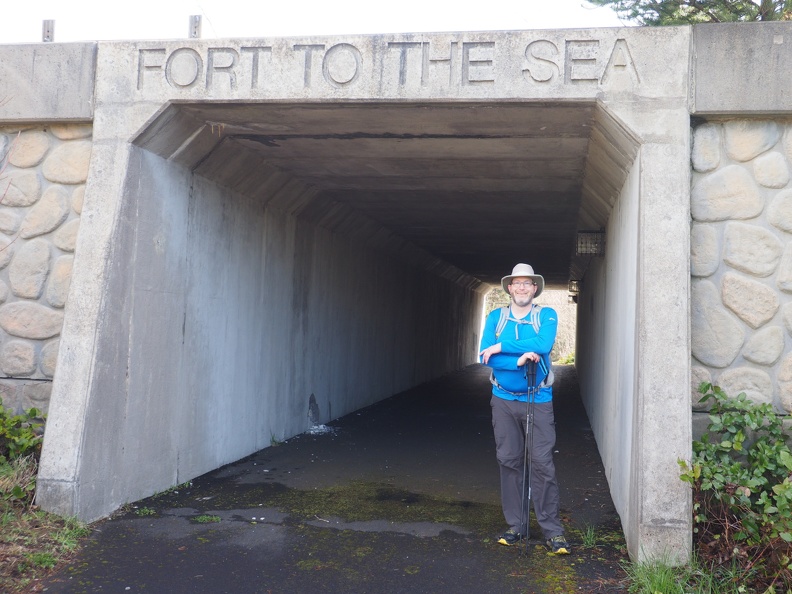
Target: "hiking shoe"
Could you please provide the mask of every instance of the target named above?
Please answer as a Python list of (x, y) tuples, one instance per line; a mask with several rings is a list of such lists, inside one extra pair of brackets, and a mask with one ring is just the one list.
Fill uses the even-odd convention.
[(506, 546), (510, 546), (518, 544), (523, 538), (523, 535), (511, 528), (503, 533), (498, 539), (498, 543)]
[(568, 544), (563, 535), (558, 535), (551, 538), (546, 541), (546, 545), (550, 550), (554, 554), (569, 554), (570, 548)]

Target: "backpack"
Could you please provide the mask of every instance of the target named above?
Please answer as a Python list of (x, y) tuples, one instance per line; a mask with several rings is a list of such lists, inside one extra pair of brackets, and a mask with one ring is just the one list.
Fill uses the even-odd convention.
[[(540, 313), (542, 306), (538, 304), (534, 304), (527, 319), (518, 319), (510, 317), (510, 306), (501, 307), (499, 320), (496, 326), (495, 332), (496, 338), (499, 338), (509, 319), (519, 325), (524, 324), (530, 324), (538, 335), (541, 326)], [(545, 378), (538, 387), (542, 387), (551, 386), (554, 381), (554, 375), (551, 366), (545, 370), (544, 359), (540, 357), (539, 365), (547, 372)], [(493, 385), (500, 387), (494, 376), (494, 372), (491, 372), (490, 380)], [(515, 326), (515, 338), (518, 338), (517, 333), (518, 328)]]

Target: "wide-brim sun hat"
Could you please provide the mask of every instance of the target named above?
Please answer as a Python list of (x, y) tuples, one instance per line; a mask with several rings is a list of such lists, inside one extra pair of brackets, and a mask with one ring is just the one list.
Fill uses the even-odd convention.
[(513, 267), (513, 270), (511, 274), (502, 278), (501, 283), (503, 290), (508, 294), (510, 294), (508, 287), (512, 280), (513, 279), (519, 277), (529, 277), (536, 283), (537, 287), (534, 297), (536, 297), (540, 295), (544, 288), (544, 278), (540, 275), (535, 274), (531, 265), (520, 263)]

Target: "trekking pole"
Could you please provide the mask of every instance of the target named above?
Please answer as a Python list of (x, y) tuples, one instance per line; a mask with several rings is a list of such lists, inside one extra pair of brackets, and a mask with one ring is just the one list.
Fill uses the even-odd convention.
[[(526, 544), (526, 553), (528, 550), (528, 545), (530, 538), (530, 512), (531, 490), (532, 463), (533, 437), (533, 419), (535, 394), (536, 374), (536, 363), (531, 360), (527, 360), (525, 367), (525, 374), (527, 382), (528, 394), (526, 425), (526, 433), (524, 443), (523, 474), (523, 485), (521, 519), (521, 526), (526, 525), (526, 532), (525, 536)], [(527, 499), (526, 496), (526, 487), (527, 489)]]
[[(534, 419), (535, 400), (538, 389), (537, 382), (537, 364), (534, 362), (532, 366), (532, 372), (530, 380), (528, 411), (529, 426), (528, 433), (529, 448), (528, 477), (527, 476), (528, 486), (527, 507), (529, 511), (528, 519), (530, 522), (530, 516), (532, 477), (533, 439)], [(528, 542), (526, 539), (526, 551), (527, 553)]]

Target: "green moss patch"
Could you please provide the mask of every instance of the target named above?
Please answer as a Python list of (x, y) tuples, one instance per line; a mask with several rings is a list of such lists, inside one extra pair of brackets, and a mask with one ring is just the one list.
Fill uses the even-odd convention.
[(302, 519), (311, 519), (317, 517), (337, 516), (346, 521), (366, 521), (382, 519), (394, 522), (427, 522), (452, 524), (478, 532), (487, 533), (498, 528), (502, 523), (501, 510), (496, 506), (413, 493), (387, 484), (354, 482), (348, 484), (307, 491), (289, 489), (273, 495), (266, 504), (271, 505)]

